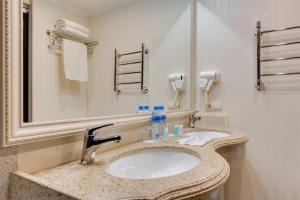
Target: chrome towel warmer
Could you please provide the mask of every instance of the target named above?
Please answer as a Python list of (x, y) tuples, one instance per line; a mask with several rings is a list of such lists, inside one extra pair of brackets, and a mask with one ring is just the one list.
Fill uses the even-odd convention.
[(300, 44), (300, 40), (296, 41), (288, 42), (283, 42), (271, 44), (266, 44), (262, 45), (262, 39), (263, 35), (268, 33), (284, 31), (296, 29), (300, 29), (300, 26), (296, 26), (269, 30), (262, 31), (261, 28), (261, 22), (259, 21), (258, 20), (256, 29), (257, 47), (257, 78), (256, 89), (260, 91), (264, 90), (265, 87), (263, 82), (262, 81), (262, 77), (278, 76), (285, 75), (296, 75), (300, 74), (300, 72), (296, 72), (286, 73), (285, 72), (279, 73), (272, 73), (262, 74), (261, 71), (261, 64), (265, 62), (281, 61), (284, 60), (300, 59), (300, 56), (287, 57), (283, 57), (267, 59), (262, 59), (261, 56), (261, 49), (264, 48), (268, 48), (282, 46), (298, 44)]
[[(148, 92), (148, 88), (145, 87), (144, 83), (145, 77), (144, 79), (145, 55), (146, 54), (150, 53), (148, 49), (145, 49), (145, 46), (143, 42), (142, 45), (142, 46), (140, 51), (131, 52), (120, 54), (117, 51), (117, 49), (115, 49), (114, 74), (114, 91), (118, 93), (118, 95), (121, 91), (122, 90), (118, 87), (121, 85), (135, 85), (139, 84), (140, 85), (140, 89), (144, 92), (142, 93), (146, 93)], [(140, 79), (139, 81), (125, 82), (119, 82), (118, 80), (118, 76), (131, 75), (133, 74), (140, 74)], [(119, 72), (118, 68), (124, 66), (128, 65), (132, 65), (134, 64), (141, 64), (141, 69), (137, 71), (129, 72)], [(120, 62), (120, 58), (126, 56), (133, 55), (136, 54), (141, 54), (141, 60), (137, 61), (127, 62)]]

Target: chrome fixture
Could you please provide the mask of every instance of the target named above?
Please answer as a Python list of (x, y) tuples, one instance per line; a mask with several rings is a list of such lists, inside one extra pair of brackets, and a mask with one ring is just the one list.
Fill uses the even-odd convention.
[[(144, 82), (145, 80), (144, 75), (145, 61), (145, 57), (149, 52), (149, 50), (145, 48), (144, 42), (143, 44), (142, 42), (142, 46), (140, 51), (137, 51), (120, 54), (117, 51), (117, 49), (115, 49), (115, 58), (114, 65), (115, 63), (114, 70), (114, 91), (119, 94), (122, 90), (118, 87), (121, 85), (140, 85), (141, 92), (142, 90), (145, 95), (148, 91), (148, 88), (146, 87)], [(131, 75), (134, 74), (139, 74), (141, 78), (137, 81), (123, 82), (119, 82), (118, 79), (121, 76), (126, 76)], [(140, 70), (136, 71), (123, 72), (119, 72), (119, 68), (123, 67), (124, 66), (130, 66), (135, 64), (140, 64), (141, 66)], [(141, 56), (141, 60), (128, 62), (120, 62), (120, 58), (125, 56), (134, 55), (136, 54), (140, 54)]]
[(195, 126), (195, 122), (202, 120), (201, 119), (200, 115), (198, 118), (196, 115), (198, 112), (199, 111), (194, 111), (196, 112), (191, 113), (189, 117), (189, 126), (190, 128), (194, 128)]
[(66, 39), (81, 43), (85, 44), (87, 47), (88, 52), (88, 56), (89, 56), (93, 55), (94, 49), (99, 43), (100, 42), (91, 39), (76, 35), (73, 34), (62, 30), (47, 30), (47, 32), (46, 32), (49, 38), (49, 43), (48, 48), (53, 52), (60, 54), (62, 53), (62, 39)]
[(300, 73), (300, 72), (292, 72), (288, 73), (284, 72), (278, 73), (266, 73), (262, 74), (261, 71), (261, 64), (267, 62), (283, 61), (286, 60), (300, 59), (300, 56), (284, 57), (273, 58), (263, 59), (261, 57), (261, 51), (263, 48), (267, 48), (285, 46), (289, 45), (300, 44), (299, 40), (287, 42), (283, 42), (270, 44), (262, 44), (262, 38), (264, 34), (283, 31), (291, 30), (296, 29), (300, 29), (300, 26), (295, 26), (291, 27), (268, 30), (262, 31), (261, 28), (261, 22), (259, 21), (258, 20), (256, 28), (257, 48), (257, 78), (256, 89), (260, 91), (264, 90), (265, 87), (262, 81), (262, 77), (280, 76), (285, 75), (299, 75)]
[(96, 151), (100, 146), (102, 144), (111, 142), (118, 143), (121, 141), (121, 136), (113, 136), (102, 138), (96, 138), (96, 130), (106, 127), (111, 126), (113, 126), (113, 124), (108, 124), (106, 125), (105, 125), (97, 127), (91, 129), (87, 129), (87, 130), (84, 136), (84, 141), (82, 154), (81, 161), (82, 164), (90, 164), (95, 163), (95, 153)]

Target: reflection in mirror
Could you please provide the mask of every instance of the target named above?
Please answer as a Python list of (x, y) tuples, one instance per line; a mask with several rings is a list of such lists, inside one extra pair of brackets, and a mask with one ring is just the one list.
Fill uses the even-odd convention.
[(191, 71), (191, 0), (25, 0), (23, 14), (23, 107), (23, 122), (37, 122), (106, 116), (137, 113), (139, 105), (164, 105), (167, 110), (190, 109), (191, 97), (190, 75)]

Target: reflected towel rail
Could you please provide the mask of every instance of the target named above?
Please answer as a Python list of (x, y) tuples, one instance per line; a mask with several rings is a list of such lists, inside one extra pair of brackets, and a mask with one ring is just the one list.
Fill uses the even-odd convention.
[(143, 62), (140, 61), (137, 61), (133, 62), (123, 63), (117, 64), (117, 66), (130, 65), (135, 64), (139, 64)]
[(142, 53), (142, 51), (137, 51), (135, 52), (131, 52), (117, 55), (120, 57), (130, 55)]
[[(118, 93), (118, 95), (121, 91), (119, 87), (117, 86), (122, 85), (129, 85), (140, 84), (140, 87), (143, 92), (146, 93), (148, 92), (148, 88), (145, 87), (144, 82), (144, 64), (145, 60), (144, 58), (145, 54), (148, 54), (148, 49), (145, 49), (144, 43), (142, 43), (142, 47), (141, 51), (127, 52), (128, 53), (119, 54), (115, 48), (115, 58), (114, 77), (114, 91)], [(131, 75), (133, 74), (140, 74), (140, 81), (124, 82), (118, 82), (118, 76), (122, 76)], [(139, 67), (142, 68), (138, 71), (120, 72), (118, 72), (118, 67), (126, 66), (131, 65), (135, 65), (133, 64), (138, 64), (142, 65)], [(121, 62), (120, 64), (120, 58), (124, 56), (134, 55), (132, 54), (134, 54), (141, 54), (141, 60), (139, 61), (133, 61), (129, 62), (129, 61), (123, 63)]]
[(295, 26), (270, 30), (261, 31), (261, 23), (259, 20), (257, 23), (256, 29), (257, 49), (257, 74), (256, 89), (260, 91), (265, 89), (264, 83), (263, 83), (261, 78), (264, 77), (278, 76), (287, 75), (299, 75), (300, 73), (300, 72), (293, 72), (285, 73), (287, 72), (277, 73), (270, 73), (262, 74), (261, 71), (261, 64), (267, 62), (282, 61), (289, 60), (300, 59), (300, 56), (285, 57), (261, 59), (261, 49), (264, 48), (276, 47), (288, 45), (300, 44), (300, 40), (288, 42), (284, 42), (272, 44), (266, 44), (262, 45), (262, 38), (263, 34), (275, 32), (285, 31), (287, 30), (300, 29), (300, 26)]
[(135, 84), (139, 84), (143, 82), (120, 82), (122, 83), (117, 83), (117, 85), (126, 85)]
[(138, 72), (131, 72), (117, 73), (117, 75), (120, 75), (118, 76), (123, 75), (136, 74), (141, 74), (141, 71), (136, 71)]

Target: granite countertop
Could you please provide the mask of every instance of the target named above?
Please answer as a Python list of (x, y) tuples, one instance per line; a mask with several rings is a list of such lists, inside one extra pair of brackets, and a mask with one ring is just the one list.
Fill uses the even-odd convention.
[[(181, 145), (173, 141), (161, 141), (153, 143), (139, 142), (99, 154), (97, 156), (95, 165), (83, 166), (77, 161), (34, 174), (27, 174), (23, 172), (15, 172), (15, 175), (28, 179), (45, 187), (51, 189), (75, 199), (91, 200), (126, 199), (181, 199), (200, 195), (213, 190), (225, 183), (230, 173), (230, 169), (228, 164), (224, 158), (215, 151), (222, 147), (237, 144), (247, 143), (248, 139), (245, 135), (234, 131), (224, 130), (220, 131), (230, 133), (230, 136), (213, 141), (202, 147), (198, 146)], [(145, 179), (137, 180), (120, 178), (108, 174), (105, 170), (108, 164), (121, 157), (132, 154), (136, 152), (151, 150), (159, 150), (157, 149), (176, 150), (190, 153), (200, 158), (201, 164), (189, 171), (174, 176), (151, 179)], [(208, 129), (185, 129), (185, 132), (204, 130)]]

